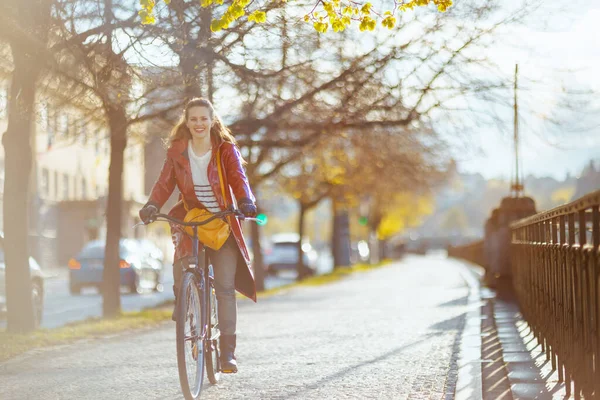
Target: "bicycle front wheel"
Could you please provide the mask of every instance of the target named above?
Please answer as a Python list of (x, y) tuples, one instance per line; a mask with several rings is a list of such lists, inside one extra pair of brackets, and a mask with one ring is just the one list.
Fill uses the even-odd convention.
[(209, 380), (212, 384), (216, 384), (220, 378), (220, 369), (219, 349), (220, 333), (218, 321), (218, 309), (216, 296), (214, 286), (214, 277), (210, 273), (209, 284), (209, 288), (207, 298), (208, 319), (207, 324), (208, 328), (206, 352), (205, 351), (206, 361), (206, 369)]
[(199, 282), (194, 273), (185, 271), (180, 289), (178, 299), (176, 326), (176, 339), (178, 367), (181, 387), (185, 398), (189, 400), (199, 399), (202, 388), (205, 363), (204, 344), (206, 333), (206, 318), (203, 303), (203, 293), (204, 287), (203, 282)]

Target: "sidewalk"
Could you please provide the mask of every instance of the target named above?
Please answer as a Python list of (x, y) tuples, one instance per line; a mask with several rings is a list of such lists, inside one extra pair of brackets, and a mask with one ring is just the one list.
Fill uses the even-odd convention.
[[(256, 303), (240, 301), (238, 324), (238, 358), (240, 373), (223, 377), (220, 384), (206, 387), (202, 397), (210, 399), (426, 399), (453, 398), (456, 387), (461, 336), (469, 307), (469, 289), (461, 276), (460, 266), (443, 259), (408, 256), (404, 261), (365, 273), (357, 273), (333, 284), (311, 287), (298, 287)], [(41, 397), (51, 399), (181, 399), (177, 371), (173, 323), (165, 323), (163, 327), (154, 331), (98, 339), (28, 354), (0, 365), (0, 398), (8, 400)]]
[(522, 318), (514, 294), (509, 289), (498, 292), (485, 288), (481, 291), (483, 301), (482, 310), (482, 325), (483, 393), (485, 399), (567, 399), (575, 397), (567, 397), (565, 384), (558, 381), (558, 371), (552, 371), (551, 363), (541, 351), (541, 347), (531, 332), (527, 324)]
[[(224, 377), (217, 386), (206, 384), (203, 399), (391, 399), (536, 399), (562, 398), (564, 391), (547, 370), (549, 362), (535, 354), (536, 348), (510, 299), (499, 298), (491, 291), (477, 288), (478, 268), (457, 260), (432, 257), (409, 256), (400, 262), (364, 273), (356, 273), (338, 282), (321, 286), (293, 288), (255, 303), (240, 300), (238, 319), (238, 358), (240, 373)], [(154, 331), (128, 333), (108, 338), (94, 338), (71, 345), (31, 352), (0, 365), (0, 398), (5, 400), (34, 398), (61, 399), (180, 399), (180, 394), (175, 350), (174, 324), (169, 321)]]

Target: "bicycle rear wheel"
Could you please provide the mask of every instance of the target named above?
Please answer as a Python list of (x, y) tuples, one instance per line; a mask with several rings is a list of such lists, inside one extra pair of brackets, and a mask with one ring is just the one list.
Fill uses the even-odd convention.
[(185, 271), (179, 293), (178, 300), (176, 327), (176, 341), (178, 366), (181, 388), (185, 398), (189, 400), (199, 399), (202, 388), (205, 362), (204, 348), (203, 344), (206, 336), (206, 317), (203, 305), (203, 283), (198, 281), (194, 273)]
[(220, 378), (220, 367), (219, 350), (220, 332), (218, 322), (218, 313), (216, 296), (214, 286), (214, 279), (212, 274), (209, 279), (209, 289), (207, 299), (208, 319), (207, 324), (208, 326), (207, 343), (205, 355), (206, 359), (206, 368), (208, 379), (212, 384), (216, 384)]

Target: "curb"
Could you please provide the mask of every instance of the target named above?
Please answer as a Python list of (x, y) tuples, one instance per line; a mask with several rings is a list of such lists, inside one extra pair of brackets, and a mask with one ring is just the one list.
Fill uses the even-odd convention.
[(481, 346), (481, 308), (480, 285), (480, 275), (465, 263), (459, 261), (459, 271), (469, 287), (469, 292), (468, 305), (470, 309), (466, 316), (465, 326), (461, 336), (460, 355), (458, 361), (458, 374), (455, 391), (454, 400), (483, 400)]

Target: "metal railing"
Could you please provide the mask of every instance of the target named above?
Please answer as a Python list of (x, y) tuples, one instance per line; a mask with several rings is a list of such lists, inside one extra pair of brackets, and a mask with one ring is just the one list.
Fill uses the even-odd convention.
[(484, 266), (486, 265), (484, 255), (484, 240), (480, 240), (469, 244), (453, 247), (448, 247), (448, 256), (451, 257), (464, 259), (479, 265)]
[(573, 381), (575, 399), (580, 398), (581, 393), (587, 398), (600, 397), (600, 189), (566, 205), (522, 219), (511, 224), (511, 262), (513, 286), (519, 301), (521, 311), (554, 368), (558, 370), (560, 380), (565, 382), (569, 392)]

